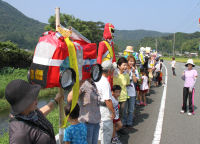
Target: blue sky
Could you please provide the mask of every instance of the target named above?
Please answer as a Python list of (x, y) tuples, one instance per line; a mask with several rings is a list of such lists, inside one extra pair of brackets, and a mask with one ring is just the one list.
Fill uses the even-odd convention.
[(82, 20), (101, 21), (105, 23), (109, 22), (113, 24), (116, 29), (125, 30), (134, 30), (138, 29), (153, 30), (163, 32), (182, 32), (191, 33), (196, 31), (200, 31), (200, 27), (198, 21), (200, 14), (200, 0), (2, 0), (7, 2), (16, 8), (27, 16), (45, 23), (48, 23), (48, 20), (51, 15), (54, 15), (55, 7), (60, 7), (60, 12), (72, 15)]

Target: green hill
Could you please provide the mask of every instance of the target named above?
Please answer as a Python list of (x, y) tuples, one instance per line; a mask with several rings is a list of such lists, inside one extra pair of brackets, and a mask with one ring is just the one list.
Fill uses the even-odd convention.
[(140, 40), (141, 40), (147, 37), (152, 37), (152, 38), (156, 37), (167, 36), (171, 33), (163, 33), (155, 31), (145, 30), (117, 30), (115, 34), (115, 44), (117, 44), (119, 48), (120, 51), (122, 51), (127, 47), (125, 46), (130, 45), (134, 46), (134, 49), (138, 51), (138, 50), (140, 46)]
[[(183, 33), (179, 32), (175, 34), (175, 45), (174, 49), (176, 54), (184, 54), (184, 52), (199, 52), (200, 36), (200, 32), (190, 33)], [(167, 36), (159, 37), (157, 39), (157, 45), (158, 51), (162, 53), (168, 55), (166, 54), (171, 54), (173, 53), (172, 49), (174, 36), (173, 34), (171, 34)], [(142, 46), (149, 46), (155, 49), (155, 38), (149, 37), (147, 38), (143, 38), (145, 39), (140, 40), (139, 44)]]
[[(9, 40), (17, 44), (20, 48), (33, 50), (34, 49), (36, 44), (39, 37), (44, 31), (45, 24), (38, 21), (30, 18), (26, 16), (15, 8), (9, 4), (1, 0), (0, 1), (0, 41), (5, 41)], [(136, 45), (140, 42), (137, 40), (141, 40), (145, 37), (155, 37), (159, 36), (168, 35), (167, 33), (162, 33), (154, 31), (140, 30), (116, 30), (116, 34), (115, 41), (118, 46), (120, 50), (125, 48), (126, 45)]]
[(5, 41), (10, 40), (15, 43), (21, 48), (28, 49), (34, 49), (38, 39), (42, 32), (43, 33), (44, 31), (44, 27), (46, 24), (40, 22), (33, 19), (29, 18), (15, 8), (9, 4), (1, 0), (0, 1), (0, 41)]
[(118, 40), (140, 40), (144, 38), (145, 37), (155, 37), (166, 36), (170, 34), (168, 33), (163, 33), (155, 31), (145, 30), (117, 30), (115, 34), (116, 35), (115, 39)]

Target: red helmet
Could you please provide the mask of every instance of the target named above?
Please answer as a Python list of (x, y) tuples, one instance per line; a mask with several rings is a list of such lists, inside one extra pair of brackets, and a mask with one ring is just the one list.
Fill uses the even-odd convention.
[(110, 23), (106, 23), (105, 28), (104, 26), (104, 31), (103, 36), (105, 40), (108, 39), (112, 39), (113, 37), (114, 30), (114, 26)]

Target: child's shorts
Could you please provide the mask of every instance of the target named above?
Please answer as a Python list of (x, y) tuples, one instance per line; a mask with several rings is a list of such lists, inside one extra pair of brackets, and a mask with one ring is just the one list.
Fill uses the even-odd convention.
[(120, 118), (116, 119), (113, 119), (113, 123), (117, 123), (119, 120), (120, 122)]
[(140, 90), (141, 92), (146, 93), (148, 92), (148, 88), (147, 90)]
[(140, 91), (140, 86), (138, 84), (136, 87), (136, 91)]

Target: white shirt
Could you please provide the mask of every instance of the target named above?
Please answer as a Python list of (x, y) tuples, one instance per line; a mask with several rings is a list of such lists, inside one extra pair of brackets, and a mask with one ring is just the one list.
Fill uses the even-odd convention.
[(119, 119), (119, 110), (118, 106), (119, 104), (118, 100), (114, 99), (116, 98), (112, 96), (112, 98), (111, 96), (113, 106), (115, 111), (115, 119), (114, 117), (115, 120)]
[[(105, 102), (105, 100), (111, 100), (111, 95), (112, 97), (110, 85), (106, 77), (104, 76), (102, 76), (100, 80), (97, 82), (95, 82), (96, 86), (100, 96), (100, 100), (101, 102)], [(101, 120), (102, 121), (112, 120), (111, 119), (111, 111), (107, 108), (109, 107), (104, 106), (100, 106)]]
[(176, 61), (174, 59), (171, 63), (171, 67), (175, 68), (175, 65)]
[(161, 71), (160, 68), (160, 62), (157, 62), (155, 66), (156, 70), (154, 71), (157, 72)]
[(146, 76), (142, 76), (142, 80), (143, 79), (141, 86), (140, 84), (140, 90), (148, 90), (149, 89), (148, 82), (148, 77)]

